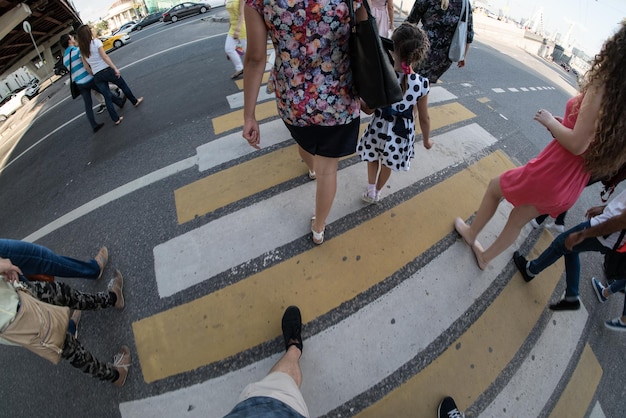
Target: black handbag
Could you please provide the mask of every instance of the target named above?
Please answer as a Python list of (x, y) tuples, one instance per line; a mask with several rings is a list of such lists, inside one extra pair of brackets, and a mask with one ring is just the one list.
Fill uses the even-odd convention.
[(368, 2), (364, 0), (361, 5), (367, 10), (368, 19), (357, 23), (352, 0), (346, 0), (349, 10), (351, 22), (350, 49), (351, 66), (354, 86), (358, 94), (368, 107), (372, 109), (388, 106), (401, 100), (403, 96), (396, 73), (393, 67), (393, 61), (387, 49), (384, 48), (379, 34), (375, 17), (372, 14)]
[(71, 50), (70, 52), (69, 60), (70, 64), (70, 70), (69, 68), (70, 77), (70, 87), (72, 99), (74, 99), (80, 96), (80, 91), (76, 83), (72, 79), (72, 70), (71, 72), (72, 65), (72, 61)]

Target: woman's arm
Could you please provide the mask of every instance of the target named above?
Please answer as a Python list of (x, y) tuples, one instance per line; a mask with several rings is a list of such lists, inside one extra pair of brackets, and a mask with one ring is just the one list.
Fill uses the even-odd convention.
[(102, 46), (101, 45), (98, 49), (98, 51), (100, 56), (105, 62), (110, 67), (114, 70), (116, 77), (120, 78), (120, 73), (116, 66), (114, 65), (112, 61), (109, 57), (104, 50)]
[(83, 63), (83, 65), (87, 72), (93, 76), (93, 72), (90, 65), (89, 64), (81, 54), (81, 60)]
[(259, 126), (255, 114), (256, 105), (267, 58), (267, 30), (264, 19), (257, 11), (250, 6), (246, 5), (244, 9), (246, 29), (247, 31), (247, 49), (244, 60), (244, 119), (243, 136), (252, 147), (259, 149), (260, 139), (260, 135)]
[(538, 111), (534, 118), (536, 120), (546, 127), (560, 144), (574, 155), (580, 155), (586, 151), (594, 136), (596, 120), (599, 114), (603, 95), (602, 89), (595, 86), (590, 86), (587, 91), (582, 101), (574, 128), (570, 129), (564, 126), (546, 110), (542, 109)]

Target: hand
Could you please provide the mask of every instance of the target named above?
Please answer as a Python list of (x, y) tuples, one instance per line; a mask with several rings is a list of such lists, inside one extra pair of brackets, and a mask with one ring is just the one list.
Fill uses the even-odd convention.
[(22, 272), (20, 268), (12, 264), (9, 259), (0, 258), (0, 274), (4, 275), (10, 282), (14, 282), (19, 280), (19, 275), (22, 275)]
[(597, 206), (591, 208), (586, 211), (585, 216), (587, 219), (591, 219), (591, 218), (599, 215), (603, 213), (605, 206)]
[(428, 140), (424, 139), (423, 142), (424, 147), (428, 150), (429, 148), (430, 150), (433, 144), (433, 143), (429, 138)]
[(457, 66), (459, 68), (461, 68), (465, 66), (465, 59), (464, 59), (460, 61), (458, 61)]
[(583, 231), (580, 231), (572, 233), (571, 234), (567, 236), (564, 243), (567, 250), (571, 251), (573, 247), (577, 245), (583, 241), (584, 240)]
[(114, 72), (115, 72), (115, 74), (116, 78), (120, 78), (121, 76), (119, 69), (116, 68)]
[(541, 109), (535, 114), (534, 119), (540, 123), (547, 128), (549, 123), (555, 120), (556, 120), (550, 112), (544, 109)]
[(242, 136), (248, 141), (249, 145), (256, 149), (260, 149), (260, 132), (258, 122), (254, 119), (246, 119), (244, 123), (243, 131)]

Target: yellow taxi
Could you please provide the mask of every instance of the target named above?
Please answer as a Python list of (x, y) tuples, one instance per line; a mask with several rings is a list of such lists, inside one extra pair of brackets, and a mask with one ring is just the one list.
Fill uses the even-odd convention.
[(126, 44), (130, 42), (130, 36), (126, 33), (119, 33), (121, 34), (114, 35), (107, 37), (101, 37), (100, 40), (102, 41), (105, 52), (108, 52), (112, 50), (117, 49)]

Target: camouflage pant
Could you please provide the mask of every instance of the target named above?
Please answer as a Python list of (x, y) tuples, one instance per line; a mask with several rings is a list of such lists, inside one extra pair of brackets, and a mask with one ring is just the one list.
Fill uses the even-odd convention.
[[(116, 298), (108, 292), (101, 292), (94, 294), (89, 294), (78, 291), (63, 283), (57, 282), (28, 282), (27, 285), (34, 297), (44, 302), (60, 306), (65, 306), (79, 310), (96, 310), (113, 306)], [(93, 376), (102, 380), (115, 381), (120, 376), (111, 364), (101, 362), (88, 351), (83, 346), (72, 334), (67, 332), (63, 348), (62, 357), (69, 361), (71, 365)]]

